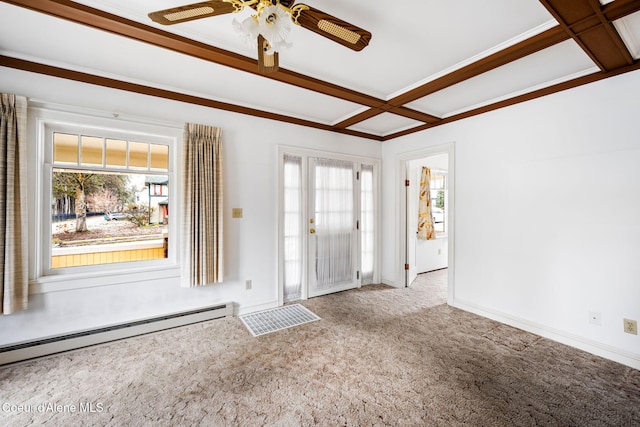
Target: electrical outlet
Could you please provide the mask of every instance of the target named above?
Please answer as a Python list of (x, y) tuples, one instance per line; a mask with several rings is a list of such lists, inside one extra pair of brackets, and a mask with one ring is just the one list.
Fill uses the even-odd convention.
[(594, 325), (601, 326), (601, 312), (591, 311), (589, 313), (589, 323)]
[(636, 335), (638, 334), (637, 327), (637, 321), (635, 320), (627, 319), (623, 319), (624, 325), (624, 332), (627, 333), (631, 334)]
[(246, 290), (251, 290), (252, 288), (252, 281), (250, 280), (246, 280)]
[(243, 212), (242, 208), (233, 208), (232, 211), (232, 218), (242, 218), (243, 216)]

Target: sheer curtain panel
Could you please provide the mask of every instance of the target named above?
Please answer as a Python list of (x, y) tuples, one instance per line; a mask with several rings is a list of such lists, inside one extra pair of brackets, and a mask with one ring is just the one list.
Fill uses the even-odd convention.
[(353, 258), (352, 241), (354, 229), (354, 202), (353, 163), (340, 160), (317, 158), (315, 169), (315, 206), (316, 240), (316, 259), (315, 266), (317, 278), (317, 289), (323, 289), (330, 288), (338, 284), (347, 283), (353, 281)]
[(183, 257), (182, 287), (193, 287), (222, 282), (223, 276), (223, 190), (221, 129), (209, 126), (187, 123), (184, 132), (184, 186)]
[(297, 156), (284, 155), (283, 180), (284, 224), (283, 259), (284, 265), (283, 280), (285, 301), (297, 300), (301, 298), (302, 284), (302, 268), (303, 264), (302, 241), (302, 158)]
[(0, 296), (2, 300), (2, 314), (9, 314), (27, 308), (28, 294), (27, 250), (27, 235), (26, 176), (26, 121), (27, 103), (26, 98), (10, 94), (0, 94), (0, 234), (0, 263), (3, 269), (2, 280), (0, 287)]
[(365, 165), (361, 166), (360, 184), (361, 182), (361, 222), (360, 226), (361, 236), (361, 275), (362, 284), (369, 284), (373, 283), (374, 275), (375, 247), (375, 217), (374, 180), (373, 165)]

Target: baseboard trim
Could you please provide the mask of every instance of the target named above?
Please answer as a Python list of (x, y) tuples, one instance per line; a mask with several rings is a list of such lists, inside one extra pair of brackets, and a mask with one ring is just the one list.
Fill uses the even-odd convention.
[(222, 303), (214, 306), (179, 312), (117, 324), (60, 335), (52, 336), (37, 340), (23, 342), (0, 347), (0, 365), (8, 364), (86, 347), (159, 331), (172, 328), (219, 318), (232, 315), (234, 310), (234, 303)]
[(590, 353), (625, 365), (635, 369), (640, 370), (640, 354), (632, 353), (569, 333), (507, 314), (456, 298), (452, 306), (517, 328)]

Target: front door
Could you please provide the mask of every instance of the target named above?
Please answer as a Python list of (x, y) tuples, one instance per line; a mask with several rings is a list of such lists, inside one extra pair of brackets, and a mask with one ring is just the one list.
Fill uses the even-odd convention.
[(312, 297), (358, 287), (357, 273), (359, 261), (357, 257), (358, 252), (357, 225), (358, 215), (356, 191), (356, 165), (350, 161), (309, 157), (309, 187), (308, 191), (309, 217), (307, 221), (308, 237), (308, 296)]

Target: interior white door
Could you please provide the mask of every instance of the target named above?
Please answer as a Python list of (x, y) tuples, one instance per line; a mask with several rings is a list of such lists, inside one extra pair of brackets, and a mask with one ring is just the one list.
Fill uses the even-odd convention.
[(406, 191), (406, 208), (408, 213), (406, 223), (407, 227), (406, 234), (407, 238), (406, 258), (405, 264), (410, 267), (406, 270), (405, 285), (407, 287), (411, 285), (417, 277), (418, 272), (417, 267), (416, 251), (417, 241), (416, 232), (418, 228), (418, 204), (420, 183), (418, 178), (419, 174), (419, 163), (414, 162), (407, 162), (406, 169), (406, 181), (409, 181), (409, 185), (405, 187)]
[(358, 287), (357, 269), (358, 265), (357, 250), (357, 209), (355, 164), (350, 161), (311, 157), (309, 161), (309, 187), (308, 191), (309, 215), (307, 226), (309, 235), (308, 242), (308, 296), (312, 297)]

